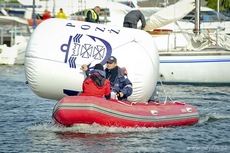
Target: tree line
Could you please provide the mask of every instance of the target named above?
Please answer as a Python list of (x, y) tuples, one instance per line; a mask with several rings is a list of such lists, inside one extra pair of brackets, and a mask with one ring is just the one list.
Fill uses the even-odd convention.
[[(7, 3), (20, 3), (16, 0), (8, 0)], [(0, 0), (0, 3), (6, 3), (6, 0)]]
[[(230, 0), (219, 0), (219, 10), (230, 10)], [(207, 3), (207, 7), (217, 10), (217, 4), (218, 0), (205, 0)]]

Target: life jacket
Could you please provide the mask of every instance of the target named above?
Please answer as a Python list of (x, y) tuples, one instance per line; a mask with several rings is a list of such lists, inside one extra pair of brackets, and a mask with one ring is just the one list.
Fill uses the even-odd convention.
[(66, 19), (67, 17), (64, 12), (59, 12), (56, 16), (56, 18), (61, 18)]
[(95, 14), (94, 10), (90, 9), (86, 11), (85, 14), (85, 18), (87, 18), (87, 15), (88, 11), (91, 11), (92, 17), (93, 20), (97, 20), (97, 16), (98, 17), (96, 13)]
[(82, 87), (83, 91), (79, 96), (93, 96), (97, 97), (102, 98), (106, 95), (109, 95), (110, 93), (110, 81), (107, 79), (99, 75), (101, 74), (98, 73), (94, 73), (90, 75), (83, 83)]

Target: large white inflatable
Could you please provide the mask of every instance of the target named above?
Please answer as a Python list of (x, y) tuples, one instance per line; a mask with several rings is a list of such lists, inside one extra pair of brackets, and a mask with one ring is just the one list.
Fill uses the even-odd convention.
[(25, 60), (25, 68), (26, 78), (31, 89), (35, 94), (43, 98), (59, 100), (65, 96), (70, 95), (75, 95), (82, 90), (82, 83), (86, 76), (80, 68), (82, 64), (88, 64), (91, 69), (95, 64), (100, 63), (106, 67), (106, 59), (112, 55), (116, 57), (118, 61), (118, 66), (127, 68), (128, 76), (133, 85), (133, 93), (129, 98), (130, 101), (147, 101), (151, 96), (155, 88), (157, 81), (159, 65), (159, 57), (156, 45), (151, 36), (146, 32), (141, 30), (97, 24), (72, 20), (58, 19), (53, 18), (43, 21), (33, 32), (28, 43)]

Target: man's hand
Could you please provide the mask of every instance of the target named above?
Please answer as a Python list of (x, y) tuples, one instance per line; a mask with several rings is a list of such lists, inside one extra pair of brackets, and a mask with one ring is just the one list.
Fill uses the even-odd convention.
[(122, 98), (124, 95), (122, 92), (120, 92), (117, 94), (117, 98), (118, 97)]
[(83, 64), (81, 68), (81, 70), (86, 71), (88, 70), (88, 68), (86, 64)]

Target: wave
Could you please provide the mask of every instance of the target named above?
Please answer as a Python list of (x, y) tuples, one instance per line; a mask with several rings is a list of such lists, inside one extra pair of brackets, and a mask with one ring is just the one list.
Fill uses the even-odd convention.
[(42, 123), (38, 123), (27, 127), (27, 130), (30, 132), (47, 132), (64, 133), (75, 133), (94, 134), (113, 134), (124, 133), (143, 132), (154, 132), (158, 133), (158, 132), (167, 130), (172, 129), (168, 127), (166, 128), (159, 128), (151, 127), (153, 128), (137, 127), (136, 128), (130, 127), (123, 128), (119, 127), (110, 127), (100, 126), (100, 125), (95, 123), (91, 125), (84, 124), (80, 124), (69, 127), (62, 126), (53, 124), (52, 122), (46, 122)]
[[(83, 124), (78, 124), (70, 127), (60, 126), (62, 125), (57, 125), (52, 122), (41, 122), (28, 126), (27, 129), (30, 133), (54, 133), (60, 136), (64, 136), (70, 137), (77, 136), (81, 136), (85, 134), (100, 134), (107, 134), (119, 134), (125, 134), (136, 133), (141, 132), (146, 133), (150, 132), (157, 133), (164, 131), (170, 130), (175, 127), (165, 127), (159, 128), (151, 127), (153, 128), (139, 127), (134, 128), (132, 127), (128, 127), (124, 128), (118, 127), (111, 127), (99, 126), (101, 125), (95, 123), (91, 125)], [(195, 126), (203, 125), (204, 123), (218, 121), (216, 120), (230, 119), (230, 115), (228, 114), (213, 113), (209, 113), (207, 114), (201, 114), (200, 117), (199, 121)]]
[(211, 113), (207, 113), (209, 114), (204, 114), (200, 115), (200, 118), (198, 124), (201, 124), (207, 122), (211, 122), (224, 119), (230, 119), (230, 115), (229, 114), (225, 114)]

